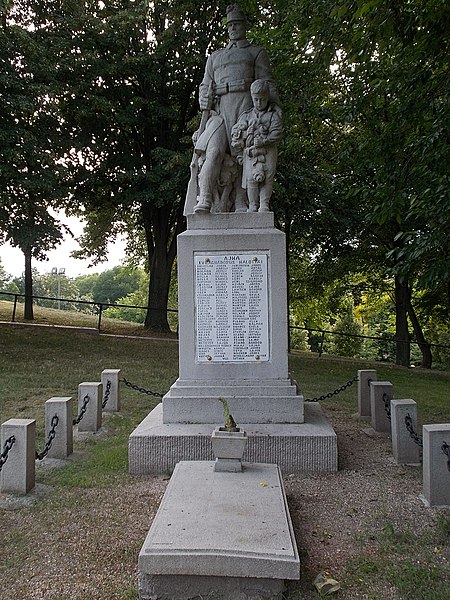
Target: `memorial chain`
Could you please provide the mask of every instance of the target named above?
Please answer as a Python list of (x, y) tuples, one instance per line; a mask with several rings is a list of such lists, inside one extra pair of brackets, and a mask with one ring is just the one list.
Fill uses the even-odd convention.
[(79, 415), (73, 420), (73, 425), (75, 425), (79, 424), (87, 410), (87, 407), (90, 400), (90, 398), (88, 394), (86, 394), (85, 398), (84, 396), (82, 407), (81, 407)]
[(414, 429), (411, 415), (408, 412), (405, 417), (405, 424), (406, 428), (410, 435), (410, 436), (416, 444), (417, 445), (422, 448), (423, 446), (423, 439)]
[(344, 391), (356, 382), (358, 381), (358, 376), (356, 376), (350, 380), (346, 383), (342, 385), (332, 392), (330, 392), (319, 397), (315, 397), (311, 399), (305, 399), (305, 402), (319, 402), (323, 400), (328, 399), (334, 396), (339, 394)]
[(120, 381), (122, 382), (128, 387), (136, 391), (155, 397), (161, 398), (165, 395), (158, 392), (153, 391), (137, 385), (130, 382), (127, 379), (123, 378)]
[(0, 473), (3, 467), (3, 466), (6, 462), (7, 461), (9, 452), (13, 446), (16, 440), (15, 436), (10, 436), (5, 442), (4, 444), (2, 453), (0, 455)]
[(111, 386), (112, 384), (110, 380), (107, 380), (106, 388), (103, 401), (102, 404), (102, 408), (106, 408), (105, 407), (109, 399), (111, 391)]
[(43, 460), (47, 455), (52, 445), (54, 439), (56, 435), (56, 428), (59, 422), (59, 417), (55, 414), (51, 420), (51, 426), (48, 437), (43, 450), (40, 454), (36, 449), (35, 456), (37, 460)]

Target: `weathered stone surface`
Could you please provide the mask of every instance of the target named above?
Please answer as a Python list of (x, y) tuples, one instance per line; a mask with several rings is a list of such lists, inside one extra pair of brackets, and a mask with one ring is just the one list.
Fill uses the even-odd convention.
[(71, 397), (53, 397), (46, 401), (45, 406), (45, 439), (47, 439), (52, 426), (52, 420), (55, 414), (58, 416), (58, 423), (55, 430), (55, 435), (50, 449), (47, 455), (50, 458), (67, 458), (73, 451), (73, 401)]
[[(271, 425), (238, 423), (247, 433), (248, 441), (243, 460), (248, 462), (277, 463), (284, 473), (294, 473), (311, 472), (324, 473), (337, 471), (338, 465), (337, 440), (335, 432), (326, 419), (320, 406), (315, 403), (305, 403), (305, 422), (301, 424)], [(132, 433), (129, 440), (129, 469), (131, 474), (160, 474), (172, 471), (178, 462), (184, 460), (213, 460), (211, 433), (222, 420), (209, 424), (164, 424), (162, 420), (162, 405), (160, 404), (150, 413)]]
[(446, 507), (450, 508), (450, 471), (448, 467), (448, 463), (449, 457), (443, 452), (442, 447), (444, 442), (450, 446), (450, 424), (432, 424), (423, 426), (423, 492), (426, 503), (430, 506), (439, 507)]
[(101, 374), (101, 381), (103, 388), (103, 400), (109, 388), (109, 394), (107, 402), (103, 409), (106, 412), (116, 412), (120, 410), (120, 384), (119, 386), (120, 369), (104, 369)]
[(419, 448), (410, 435), (406, 427), (405, 420), (406, 416), (410, 414), (413, 428), (417, 433), (417, 407), (414, 400), (404, 399), (395, 399), (391, 401), (391, 420), (392, 446), (394, 458), (397, 464), (407, 464), (416, 465), (420, 463)]
[(371, 415), (370, 390), (370, 381), (377, 381), (377, 374), (375, 370), (358, 370), (358, 413), (360, 418), (366, 419), (370, 419)]
[(13, 418), (3, 423), (1, 427), (2, 438), (1, 443), (1, 448), (3, 449), (5, 442), (14, 435), (15, 441), (11, 449), (0, 473), (0, 491), (21, 494), (26, 494), (32, 490), (35, 486), (35, 451), (36, 421), (31, 419), (15, 419)]
[[(194, 137), (194, 151), (191, 163), (191, 176), (187, 191), (184, 212), (187, 216), (194, 212), (200, 214), (235, 212), (241, 213), (259, 208), (263, 211), (268, 211), (276, 167), (277, 153), (276, 146), (282, 136), (281, 111), (268, 55), (264, 49), (246, 39), (246, 18), (239, 7), (232, 5), (227, 8), (227, 26), (230, 43), (223, 49), (219, 49), (208, 56), (203, 78), (199, 88), (199, 104), (202, 115), (199, 128)], [(252, 103), (257, 111), (251, 111)]]
[(393, 396), (393, 387), (391, 382), (383, 381), (372, 381), (370, 384), (371, 419), (372, 428), (377, 432), (391, 433), (391, 423), (387, 414), (383, 397), (386, 394), (389, 406)]
[[(214, 462), (179, 462), (173, 474), (165, 495), (140, 553), (138, 566), (142, 598), (168, 598), (188, 599), (205, 592), (206, 588), (224, 598), (274, 598), (282, 589), (282, 581), (286, 579), (298, 579), (300, 564), (280, 472), (276, 465), (264, 464), (245, 464), (242, 473), (223, 473), (214, 471)], [(271, 595), (262, 596), (266, 582)], [(175, 596), (173, 586), (175, 582), (180, 584)], [(259, 579), (268, 581), (258, 584)]]
[(103, 387), (100, 382), (84, 382), (78, 385), (78, 413), (79, 415), (83, 405), (85, 397), (89, 395), (89, 401), (87, 405), (85, 414), (78, 425), (78, 432), (96, 432), (101, 428), (102, 414), (102, 391)]
[(265, 578), (210, 577), (177, 575), (150, 575), (141, 573), (138, 577), (139, 600), (198, 600), (202, 598), (214, 598), (214, 600), (282, 600), (285, 587), (284, 580), (272, 580)]

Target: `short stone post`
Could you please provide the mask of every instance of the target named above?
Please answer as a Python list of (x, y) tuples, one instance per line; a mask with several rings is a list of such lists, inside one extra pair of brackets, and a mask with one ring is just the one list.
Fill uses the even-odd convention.
[(388, 410), (390, 410), (390, 402), (392, 399), (393, 391), (393, 387), (390, 382), (382, 381), (383, 382), (372, 381), (370, 384), (371, 419), (372, 428), (377, 432), (391, 432), (391, 426), (390, 419), (386, 411), (384, 398), (386, 398), (388, 405)]
[(419, 447), (411, 436), (405, 424), (405, 419), (409, 414), (411, 421), (411, 425), (414, 431), (417, 432), (417, 406), (415, 401), (410, 399), (395, 399), (391, 401), (391, 427), (393, 455), (397, 464), (402, 464), (417, 465), (420, 461), (420, 454)]
[(444, 453), (443, 448), (444, 444), (450, 445), (450, 424), (432, 424), (423, 426), (423, 494), (427, 505), (437, 507), (446, 507), (450, 508), (450, 457)]
[(52, 419), (56, 414), (58, 418), (58, 422), (55, 429), (55, 436), (48, 452), (47, 456), (53, 458), (66, 458), (73, 453), (73, 401), (71, 397), (53, 397), (46, 401), (45, 406), (45, 438), (48, 439), (50, 431), (52, 427)]
[(119, 385), (120, 369), (104, 369), (101, 374), (101, 382), (103, 386), (103, 398), (102, 403), (106, 402), (102, 409), (107, 412), (116, 412), (120, 410), (120, 387)]
[(0, 476), (0, 491), (21, 494), (26, 494), (32, 490), (35, 486), (35, 451), (36, 421), (32, 419), (10, 419), (2, 424), (2, 450), (5, 443), (11, 436), (15, 436), (15, 441), (3, 466)]
[[(80, 415), (84, 405), (85, 407), (85, 412), (78, 424), (78, 432), (96, 432), (101, 427), (102, 409), (102, 384), (99, 382), (84, 382), (78, 385), (78, 414)], [(87, 397), (89, 397), (89, 401), (85, 404)]]
[(371, 415), (370, 392), (369, 383), (377, 380), (377, 374), (375, 370), (358, 370), (358, 413), (360, 418), (370, 419)]

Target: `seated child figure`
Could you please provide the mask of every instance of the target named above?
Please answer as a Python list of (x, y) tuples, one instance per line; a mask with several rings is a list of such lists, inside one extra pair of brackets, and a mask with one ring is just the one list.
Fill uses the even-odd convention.
[(277, 155), (277, 145), (282, 135), (282, 122), (281, 109), (275, 104), (269, 104), (269, 88), (266, 80), (256, 80), (250, 87), (254, 107), (243, 113), (236, 124), (232, 129), (232, 147), (238, 153), (237, 160), (243, 165), (242, 186), (247, 192), (249, 203), (248, 212), (264, 212), (269, 211), (269, 201), (272, 194), (274, 176), (276, 171)]

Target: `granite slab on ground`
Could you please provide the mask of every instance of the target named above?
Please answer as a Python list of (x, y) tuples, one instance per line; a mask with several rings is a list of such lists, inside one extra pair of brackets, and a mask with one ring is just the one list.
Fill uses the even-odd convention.
[(281, 598), (285, 579), (296, 580), (300, 575), (300, 564), (280, 471), (275, 464), (244, 464), (241, 473), (214, 472), (214, 461), (181, 461), (176, 467), (159, 509), (139, 555), (139, 596), (141, 600), (184, 600), (210, 594), (217, 598), (238, 599)]

